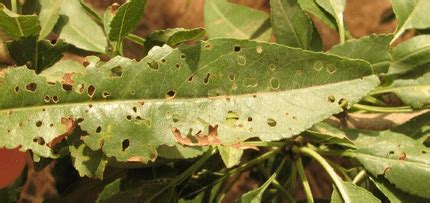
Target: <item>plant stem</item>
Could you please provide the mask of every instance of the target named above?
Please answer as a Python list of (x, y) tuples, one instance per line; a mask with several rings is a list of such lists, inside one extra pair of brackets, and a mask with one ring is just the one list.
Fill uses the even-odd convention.
[[(282, 193), (284, 197), (288, 199), (288, 202), (294, 202), (294, 200), (288, 192), (289, 191), (285, 190), (283, 186), (275, 179), (272, 182), (272, 184)], [(262, 166), (261, 162), (257, 164), (257, 167), (259, 170), (263, 175), (267, 180), (270, 176), (269, 172)]]
[(270, 142), (254, 141), (250, 141), (246, 142), (241, 143), (246, 146), (246, 145), (250, 145), (258, 147), (283, 147), (285, 144), (285, 142)]
[(303, 166), (302, 159), (299, 157), (298, 159), (294, 161), (294, 163), (297, 169), (299, 176), (301, 179), (302, 185), (305, 192), (305, 193), (307, 200), (308, 203), (313, 203), (314, 201), (311, 189), (309, 183), (305, 174), (304, 168)]
[(18, 0), (11, 0), (11, 6), (12, 12), (17, 13), (18, 13)]
[(156, 197), (161, 194), (168, 189), (175, 186), (175, 185), (179, 184), (189, 176), (193, 173), (205, 163), (216, 151), (214, 148), (211, 148), (195, 163), (190, 167), (183, 172), (173, 180), (166, 186), (153, 195), (152, 197), (148, 199), (148, 203), (149, 202)]
[(254, 159), (235, 168), (228, 170), (224, 175), (224, 176), (205, 186), (187, 195), (186, 197), (192, 196), (199, 193), (224, 180), (230, 177), (235, 174), (243, 171), (249, 168), (250, 168), (256, 164), (267, 159), (268, 159), (273, 156), (280, 152), (281, 148), (277, 148), (262, 155)]
[(356, 185), (366, 177), (367, 177), (367, 173), (365, 169), (362, 169), (354, 178), (352, 182), (352, 183)]
[(145, 39), (137, 35), (132, 34), (128, 34), (128, 36), (126, 36), (126, 40), (127, 39), (141, 46), (144, 46), (145, 40)]
[(292, 195), (295, 189), (297, 173), (297, 169), (295, 165), (293, 163), (291, 166), (290, 180), (286, 183), (288, 184), (288, 183), (290, 184), (288, 188), (289, 194)]
[(336, 173), (334, 170), (326, 160), (320, 155), (309, 147), (299, 147), (295, 146), (291, 149), (296, 153), (303, 154), (311, 157), (321, 164), (320, 165), (326, 170), (326, 171), (333, 181), (338, 190), (342, 197), (345, 203), (351, 203), (351, 201), (343, 185), (342, 180)]
[(370, 112), (389, 113), (401, 113), (412, 112), (413, 110), (410, 106), (392, 107), (383, 107), (371, 106), (360, 104), (355, 104), (351, 106), (357, 109), (364, 110)]
[(382, 101), (381, 101), (378, 99), (372, 96), (368, 96), (370, 95), (363, 97), (362, 100), (363, 101), (376, 105), (381, 106), (388, 106)]

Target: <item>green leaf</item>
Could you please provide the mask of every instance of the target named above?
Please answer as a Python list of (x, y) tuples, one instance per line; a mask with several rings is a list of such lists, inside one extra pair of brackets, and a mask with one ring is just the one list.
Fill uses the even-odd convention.
[(43, 39), (49, 35), (57, 22), (60, 16), (60, 11), (64, 0), (41, 0), (39, 1), (40, 5), (40, 10), (39, 17), (41, 29), (39, 34), (39, 38), (37, 39)]
[(378, 178), (370, 177), (370, 179), (375, 185), (379, 191), (380, 191), (388, 198), (389, 202), (394, 203), (401, 203), (405, 202), (422, 203), (428, 202), (428, 200), (409, 195), (395, 188), (395, 185), (391, 184), (386, 180), (383, 178)]
[(159, 146), (157, 149), (158, 156), (161, 157), (168, 159), (188, 159), (195, 158), (201, 155), (208, 150), (208, 147), (191, 147), (185, 146), (178, 144), (177, 144), (172, 147), (164, 145)]
[[(143, 61), (137, 62), (118, 57), (95, 68), (87, 68), (86, 74), (72, 74), (72, 84), (64, 83), (47, 84), (47, 79), (24, 67), (8, 69), (0, 80), (0, 121), (5, 122), (0, 128), (0, 146), (11, 148), (18, 146), (23, 150), (31, 149), (36, 154), (47, 157), (55, 156), (50, 148), (45, 144), (32, 141), (43, 139), (46, 144), (69, 130), (61, 121), (65, 119), (74, 120), (88, 135), (83, 138), (85, 143), (93, 150), (102, 149), (107, 157), (114, 157), (119, 161), (135, 161), (146, 162), (157, 159), (157, 146), (180, 144), (195, 146), (220, 144), (229, 146), (256, 136), (263, 141), (278, 140), (288, 138), (301, 132), (333, 114), (343, 111), (338, 101), (348, 100), (351, 105), (380, 83), (378, 78), (373, 75), (369, 64), (363, 61), (350, 59), (273, 44), (245, 40), (225, 39), (218, 39), (199, 43), (192, 46), (183, 45), (174, 50), (167, 46), (154, 48)], [(204, 137), (198, 142), (192, 142), (199, 137)]]
[(389, 51), (389, 44), (392, 37), (391, 35), (368, 35), (370, 36), (363, 37), (359, 39), (354, 39), (346, 41), (343, 45), (337, 45), (330, 49), (327, 53), (345, 57), (357, 59), (361, 59), (369, 62), (376, 73), (383, 73), (387, 72), (391, 59)]
[(95, 9), (91, 7), (92, 6), (88, 4), (84, 1), (86, 0), (79, 0), (81, 5), (85, 10), (87, 13), (88, 14), (94, 19), (97, 24), (102, 25), (103, 25), (102, 18), (97, 12), (97, 11), (93, 10)]
[(76, 61), (68, 60), (61, 60), (56, 63), (50, 67), (41, 72), (40, 75), (41, 76), (45, 77), (47, 80), (47, 82), (54, 83), (58, 81), (63, 81), (65, 76), (67, 77), (66, 73), (67, 74), (85, 74), (86, 70), (84, 66), (80, 63)]
[(204, 20), (209, 38), (214, 38), (225, 37), (241, 39), (253, 39), (261, 41), (269, 41), (271, 33), (269, 16), (266, 13), (243, 6), (227, 2), (227, 0), (209, 0), (205, 2), (204, 13)]
[(144, 13), (146, 2), (146, 0), (131, 0), (119, 7), (118, 11), (113, 18), (110, 24), (110, 29), (108, 33), (109, 40), (114, 41), (120, 41), (126, 36), (133, 31), (139, 22), (141, 17)]
[(399, 189), (412, 195), (424, 198), (430, 198), (430, 188), (426, 186), (430, 185), (430, 149), (423, 145), (422, 141), (416, 140), (403, 134), (398, 133), (388, 130), (380, 132), (374, 131), (362, 131), (349, 129), (344, 132), (357, 147), (357, 151), (348, 151), (344, 154), (355, 158), (374, 176), (382, 176)]
[(83, 177), (85, 176), (93, 178), (103, 179), (103, 174), (108, 161), (101, 150), (93, 151), (81, 141), (79, 136), (72, 136), (74, 135), (68, 137), (69, 149), (72, 159), (74, 167), (78, 170), (80, 176)]
[(95, 52), (104, 53), (107, 46), (107, 40), (105, 35), (102, 29), (87, 13), (78, 0), (64, 0), (61, 6), (59, 22), (56, 29), (59, 34), (59, 39), (61, 39), (68, 43), (73, 45), (78, 48), (89, 51)]
[[(270, 0), (271, 8), (271, 20), (274, 34), (275, 34), (277, 42), (288, 46), (311, 50), (315, 50), (320, 51), (322, 46), (321, 40), (317, 31), (311, 20), (301, 9), (297, 1), (298, 0)], [(313, 43), (313, 41), (318, 41), (321, 43), (317, 44)]]
[(426, 0), (391, 0), (392, 6), (397, 19), (397, 26), (396, 31), (394, 37), (392, 40), (393, 43), (397, 39), (406, 31), (413, 28), (420, 29), (425, 29), (430, 28), (430, 18), (427, 17), (429, 13), (427, 13), (430, 8), (430, 1)]
[(315, 0), (318, 4), (320, 6), (333, 16), (336, 22), (340, 37), (341, 45), (345, 38), (345, 30), (343, 14), (345, 8), (346, 2), (346, 0)]
[(420, 109), (425, 108), (430, 105), (430, 65), (425, 65), (416, 69), (403, 75), (397, 77), (393, 82), (393, 83), (376, 92), (391, 92), (395, 94), (406, 104), (411, 106), (416, 109)]
[(172, 28), (174, 29), (159, 30), (152, 32), (145, 40), (144, 47), (145, 53), (148, 53), (150, 49), (151, 49), (155, 46), (161, 46), (164, 44), (166, 44), (173, 47), (174, 46), (180, 43), (192, 40), (198, 40), (202, 38), (205, 34), (206, 33), (204, 28), (185, 29), (183, 28)]
[(304, 11), (308, 12), (313, 15), (317, 17), (318, 19), (329, 27), (337, 31), (336, 20), (331, 14), (326, 11), (321, 7), (317, 4), (315, 0), (298, 0), (300, 6)]
[(430, 59), (428, 56), (430, 53), (430, 35), (420, 35), (406, 41), (400, 44), (393, 48), (391, 53), (392, 57), (392, 62), (389, 69), (388, 74), (401, 74), (412, 70), (419, 66), (424, 65), (430, 63)]
[[(376, 203), (381, 202), (378, 198), (374, 197), (372, 193), (365, 189), (361, 187), (355, 185), (350, 182), (342, 181), (344, 187), (349, 197), (352, 202), (361, 202)], [(332, 203), (342, 203), (344, 202), (336, 187), (332, 187), (335, 188), (332, 193), (331, 200)]]
[(243, 154), (244, 150), (236, 147), (224, 146), (218, 146), (218, 149), (221, 157), (224, 163), (227, 168), (231, 168), (239, 164)]
[(354, 145), (342, 131), (324, 122), (321, 122), (316, 124), (311, 128), (306, 131), (308, 135), (309, 135), (314, 138), (317, 138), (319, 143), (330, 144), (336, 144), (344, 146), (350, 148), (355, 148), (355, 146)]
[(0, 31), (2, 31), (11, 38), (15, 40), (25, 37), (37, 36), (41, 28), (39, 22), (37, 15), (19, 15), (10, 11), (2, 4), (0, 4)]
[(51, 66), (63, 57), (63, 53), (67, 48), (67, 44), (60, 40), (53, 44), (47, 40), (36, 41), (36, 37), (32, 37), (26, 38), (10, 42), (7, 45), (8, 50), (12, 58), (16, 61), (17, 65), (26, 65), (30, 68), (36, 70), (37, 74), (44, 69)]

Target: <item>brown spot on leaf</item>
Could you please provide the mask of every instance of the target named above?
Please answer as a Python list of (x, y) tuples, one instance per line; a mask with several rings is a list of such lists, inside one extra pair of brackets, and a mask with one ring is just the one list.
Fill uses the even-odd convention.
[(399, 160), (406, 160), (406, 153), (405, 152), (401, 152), (399, 156)]
[(66, 73), (63, 75), (63, 79), (62, 83), (68, 85), (73, 85), (74, 81), (73, 81), (72, 77), (74, 73)]
[(75, 126), (76, 122), (71, 118), (67, 118), (63, 117), (62, 119), (61, 117), (61, 124), (66, 128), (66, 132), (63, 134), (53, 139), (47, 146), (52, 148), (53, 147), (59, 143), (65, 138), (70, 135), (71, 135), (74, 130), (76, 125)]
[(389, 172), (391, 169), (391, 167), (386, 167), (384, 170), (383, 175), (386, 175), (388, 171)]
[(126, 160), (129, 162), (140, 162), (145, 163), (145, 161), (143, 157), (136, 156), (132, 156), (134, 157), (130, 157), (130, 158)]
[(172, 133), (173, 133), (175, 137), (177, 142), (183, 145), (192, 146), (201, 146), (216, 145), (220, 145), (221, 143), (220, 139), (218, 137), (217, 131), (218, 125), (213, 126), (209, 124), (209, 131), (208, 135), (201, 134), (201, 132), (197, 133), (194, 137), (191, 138), (187, 137), (183, 137), (179, 129), (176, 128), (172, 129)]

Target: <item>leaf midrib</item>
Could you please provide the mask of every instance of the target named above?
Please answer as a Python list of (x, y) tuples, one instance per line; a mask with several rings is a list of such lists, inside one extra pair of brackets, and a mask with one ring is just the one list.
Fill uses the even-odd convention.
[(286, 17), (288, 25), (291, 29), (292, 30), (296, 40), (300, 46), (301, 47), (304, 49), (308, 49), (307, 48), (305, 45), (300, 39), (297, 32), (296, 31), (296, 30), (291, 21), (291, 20), (287, 14), (286, 11), (280, 2), (280, 0), (275, 0), (275, 1), (278, 5), (278, 6), (281, 10), (285, 17)]

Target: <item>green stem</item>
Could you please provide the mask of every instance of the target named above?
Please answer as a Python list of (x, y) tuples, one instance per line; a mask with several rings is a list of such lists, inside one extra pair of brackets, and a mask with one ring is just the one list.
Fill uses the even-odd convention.
[(168, 189), (175, 186), (175, 185), (179, 184), (183, 181), (188, 177), (202, 166), (216, 151), (214, 148), (212, 148), (206, 152), (199, 160), (186, 170), (183, 172), (173, 180), (166, 186), (153, 195), (152, 196), (152, 197), (148, 199), (148, 202), (151, 202), (150, 201), (164, 192)]
[(280, 152), (281, 148), (277, 148), (262, 155), (254, 159), (235, 168), (228, 170), (224, 175), (224, 176), (205, 186), (187, 195), (186, 197), (189, 197), (199, 193), (207, 189), (232, 176), (247, 169), (252, 167), (258, 163), (262, 161), (266, 160)]
[[(294, 201), (293, 197), (289, 194), (287, 190), (285, 190), (283, 186), (275, 179), (272, 182), (272, 183), (281, 193), (284, 197), (288, 199), (288, 202), (294, 202)], [(257, 164), (257, 167), (259, 170), (263, 175), (267, 180), (270, 176), (269, 172), (265, 169), (261, 163), (261, 162)]]
[(314, 201), (311, 189), (309, 183), (305, 174), (305, 171), (303, 166), (302, 159), (299, 157), (298, 159), (294, 161), (294, 163), (297, 169), (299, 176), (301, 179), (302, 185), (305, 192), (305, 193), (307, 200), (308, 203), (313, 203)]
[(292, 163), (291, 168), (290, 178), (289, 180), (286, 184), (286, 185), (289, 184), (288, 191), (290, 195), (292, 195), (295, 189), (297, 173), (297, 169), (295, 165), (293, 164)]
[(250, 141), (246, 142), (241, 143), (246, 146), (247, 145), (249, 145), (259, 147), (283, 147), (285, 144), (285, 142), (269, 142), (253, 141)]
[(126, 36), (126, 40), (127, 39), (141, 46), (144, 46), (145, 40), (145, 39), (137, 35), (132, 34), (128, 34), (130, 35)]
[(381, 101), (378, 99), (372, 96), (368, 96), (370, 95), (363, 97), (362, 100), (363, 101), (376, 105), (381, 106), (388, 106), (382, 101)]
[(366, 170), (362, 169), (354, 178), (352, 182), (352, 183), (356, 185), (360, 182), (365, 178), (367, 177), (367, 173)]
[(18, 0), (11, 0), (11, 6), (12, 12), (17, 13), (18, 13)]
[(342, 180), (326, 160), (320, 155), (309, 147), (299, 147), (295, 146), (291, 149), (296, 153), (303, 154), (311, 157), (321, 164), (320, 165), (325, 169), (325, 170), (331, 178), (337, 188), (343, 199), (345, 203), (351, 203), (351, 200), (348, 195), (343, 185)]
[(413, 109), (409, 106), (391, 107), (383, 107), (371, 106), (360, 104), (355, 104), (351, 106), (357, 109), (364, 110), (369, 112), (388, 113), (402, 113), (413, 112)]

